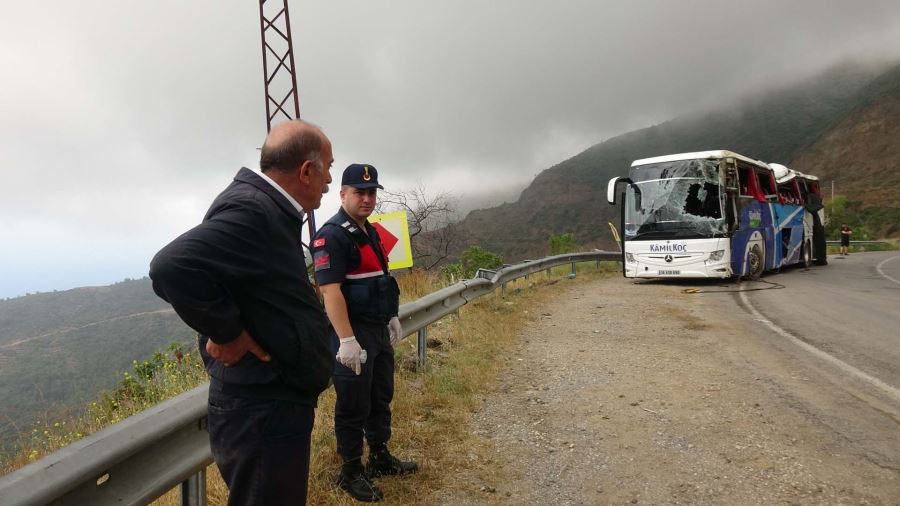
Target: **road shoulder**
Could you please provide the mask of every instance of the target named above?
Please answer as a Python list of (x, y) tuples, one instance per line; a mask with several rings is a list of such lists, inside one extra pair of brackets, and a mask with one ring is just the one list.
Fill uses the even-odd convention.
[[(879, 403), (839, 386), (843, 378), (830, 374), (783, 342), (761, 331), (727, 293), (683, 293), (685, 285), (639, 284), (615, 278), (571, 285), (563, 295), (532, 311), (533, 324), (521, 334), (504, 372), (471, 420), (475, 438), (470, 458), (478, 463), (464, 471), (433, 499), (439, 504), (662, 504), (728, 504), (819, 503), (895, 504), (900, 494), (898, 407)], [(740, 317), (722, 318), (724, 310)]]

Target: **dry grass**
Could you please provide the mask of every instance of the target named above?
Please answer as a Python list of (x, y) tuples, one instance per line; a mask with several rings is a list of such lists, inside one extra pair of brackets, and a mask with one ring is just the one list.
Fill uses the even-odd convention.
[[(460, 485), (453, 480), (462, 470), (478, 468), (480, 473), (490, 473), (490, 451), (470, 433), (469, 419), (480, 403), (478, 394), (488, 389), (505, 364), (496, 358), (512, 345), (520, 329), (534, 318), (542, 301), (555, 295), (571, 283), (609, 275), (617, 270), (614, 264), (581, 263), (577, 281), (567, 281), (570, 266), (560, 266), (549, 274), (541, 273), (508, 284), (504, 297), (498, 291), (460, 309), (459, 316), (451, 316), (429, 326), (429, 340), (434, 346), (428, 350), (428, 368), (423, 374), (414, 372), (416, 351), (414, 339), (408, 338), (398, 345), (393, 412), (393, 437), (390, 444), (392, 452), (399, 456), (416, 460), (420, 465), (420, 472), (412, 476), (383, 478), (378, 481), (387, 498), (382, 504), (426, 504), (433, 501), (435, 491)], [(312, 440), (310, 484), (308, 503), (312, 505), (349, 505), (357, 503), (334, 486), (341, 462), (336, 453), (333, 426), (334, 391), (330, 388), (320, 398)], [(441, 287), (439, 279), (431, 274), (413, 271), (399, 277), (404, 302), (418, 298)], [(226, 505), (227, 491), (215, 466), (209, 466), (207, 474), (208, 505)], [(155, 505), (178, 505), (180, 497), (177, 489), (156, 500)]]
[[(378, 482), (385, 494), (384, 505), (431, 504), (438, 490), (462, 486), (454, 481), (460, 472), (477, 468), (480, 476), (491, 473), (491, 450), (471, 434), (470, 418), (480, 404), (479, 393), (488, 390), (505, 364), (496, 358), (513, 345), (521, 328), (540, 314), (536, 307), (565, 289), (572, 282), (559, 283), (570, 273), (567, 265), (560, 273), (534, 275), (508, 285), (505, 298), (497, 292), (461, 308), (459, 317), (449, 317), (429, 327), (429, 339), (441, 344), (429, 350), (427, 370), (421, 374), (414, 372), (415, 356), (415, 340), (407, 339), (397, 347), (397, 370), (393, 405), (393, 436), (390, 446), (395, 455), (416, 460), (420, 465), (420, 472), (411, 476), (382, 478)], [(308, 504), (313, 505), (346, 506), (359, 504), (334, 486), (340, 467), (340, 458), (336, 455), (333, 428), (334, 391), (329, 389), (320, 399), (313, 436), (313, 446)], [(209, 505), (225, 505), (226, 491), (213, 465), (208, 474)], [(580, 264), (576, 282), (608, 275), (617, 269), (601, 265), (600, 272), (591, 264)], [(177, 505), (177, 495), (170, 500), (158, 504)]]

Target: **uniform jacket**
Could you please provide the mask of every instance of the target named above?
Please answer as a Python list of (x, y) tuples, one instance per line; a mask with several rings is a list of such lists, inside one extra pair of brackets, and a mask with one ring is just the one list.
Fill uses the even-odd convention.
[(386, 324), (391, 317), (398, 315), (399, 289), (387, 266), (387, 254), (376, 229), (369, 222), (365, 223), (366, 233), (360, 229), (344, 210), (340, 210), (320, 228), (313, 243), (313, 253), (316, 277), (321, 285), (340, 283), (351, 321), (362, 321), (371, 323)]
[[(228, 187), (216, 198), (201, 224), (180, 236), (160, 251), (151, 262), (150, 276), (156, 293), (171, 304), (181, 319), (200, 334), (199, 345), (209, 375), (239, 396), (279, 398), (314, 404), (319, 394), (327, 387), (334, 361), (327, 338), (327, 317), (309, 281), (301, 242), (302, 216), (283, 195), (251, 170), (242, 168)], [(244, 328), (272, 357), (272, 362), (264, 363), (248, 352), (238, 363), (227, 368), (205, 354), (206, 338), (224, 344), (236, 338)]]

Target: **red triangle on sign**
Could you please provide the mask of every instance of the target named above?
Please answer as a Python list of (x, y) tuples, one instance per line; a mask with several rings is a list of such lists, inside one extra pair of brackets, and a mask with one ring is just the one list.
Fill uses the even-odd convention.
[(378, 233), (382, 243), (385, 250), (385, 255), (390, 256), (391, 252), (395, 246), (399, 241), (399, 239), (391, 233), (381, 224), (381, 223), (377, 222), (372, 224)]

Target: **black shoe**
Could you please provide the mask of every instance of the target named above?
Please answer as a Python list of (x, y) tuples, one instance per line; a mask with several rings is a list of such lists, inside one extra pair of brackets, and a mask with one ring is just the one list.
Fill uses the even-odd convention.
[(344, 463), (338, 480), (339, 487), (345, 491), (356, 500), (363, 502), (376, 502), (383, 499), (383, 495), (379, 488), (371, 482), (364, 469), (360, 460), (355, 460)]
[(376, 450), (370, 451), (367, 469), (369, 476), (374, 478), (389, 475), (402, 475), (414, 473), (418, 470), (418, 465), (413, 461), (406, 462), (402, 461), (390, 454), (385, 445)]

